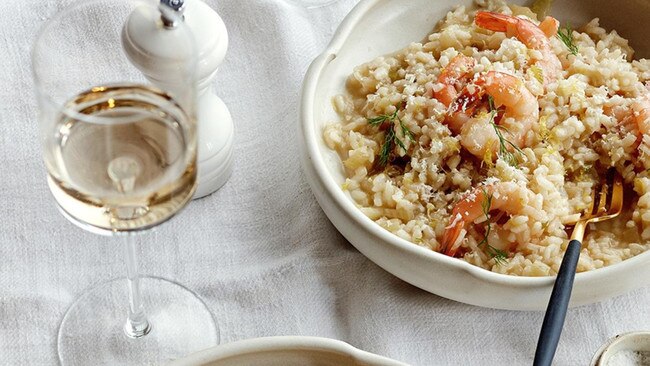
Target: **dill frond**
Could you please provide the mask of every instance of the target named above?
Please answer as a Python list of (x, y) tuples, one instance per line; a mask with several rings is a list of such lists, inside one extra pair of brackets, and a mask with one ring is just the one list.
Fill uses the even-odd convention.
[(404, 143), (395, 133), (395, 123), (398, 122), (402, 133), (405, 138), (409, 138), (412, 142), (416, 140), (413, 134), (404, 123), (398, 115), (400, 108), (398, 107), (393, 114), (386, 114), (370, 118), (367, 118), (368, 124), (374, 127), (378, 127), (387, 122), (391, 123), (386, 131), (386, 135), (378, 156), (378, 160), (381, 167), (383, 167), (387, 165), (390, 159), (390, 155), (393, 148), (396, 145), (406, 151), (407, 149)]
[(495, 262), (500, 265), (503, 265), (507, 263), (506, 260), (508, 258), (508, 254), (504, 251), (493, 247), (489, 245), (487, 247), (487, 251), (490, 256), (495, 259)]
[(492, 246), (488, 243), (488, 238), (491, 232), (491, 216), (489, 212), (492, 202), (493, 197), (492, 193), (488, 193), (486, 189), (482, 188), (483, 193), (485, 198), (481, 204), (482, 210), (486, 218), (486, 228), (484, 238), (478, 244), (479, 247), (485, 245), (486, 247), (486, 251), (491, 258), (494, 258), (496, 263), (500, 265), (505, 264), (507, 259), (508, 255), (505, 251), (498, 249)]
[(497, 153), (497, 155), (506, 161), (510, 165), (518, 168), (520, 157), (524, 153), (518, 146), (505, 138), (502, 132), (509, 132), (505, 127), (497, 125), (494, 121), (497, 113), (492, 96), (488, 96), (488, 103), (490, 111), (489, 123), (492, 125), (499, 141), (499, 147)]
[(394, 130), (391, 127), (386, 133), (384, 144), (382, 146), (379, 155), (379, 163), (381, 167), (386, 166), (389, 160), (392, 149), (394, 138), (395, 137)]
[(368, 124), (374, 127), (377, 127), (383, 124), (384, 122), (392, 120), (396, 117), (397, 111), (397, 110), (392, 114), (385, 114), (370, 118), (367, 118)]
[(404, 123), (399, 116), (396, 115), (397, 118), (400, 124), (400, 127), (402, 131), (402, 133), (404, 137), (408, 137), (411, 141), (415, 141), (415, 138), (413, 134)]
[(557, 36), (565, 45), (568, 49), (572, 55), (577, 56), (579, 52), (577, 47), (574, 42), (573, 35), (573, 31), (569, 23), (564, 29), (558, 29)]

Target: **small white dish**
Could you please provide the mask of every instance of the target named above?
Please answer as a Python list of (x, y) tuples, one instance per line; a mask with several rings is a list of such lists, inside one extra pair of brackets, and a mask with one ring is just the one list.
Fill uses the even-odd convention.
[(606, 342), (596, 353), (590, 365), (593, 366), (641, 366), (650, 364), (650, 332), (630, 332), (615, 336)]
[[(455, 6), (461, 4), (471, 6), (472, 0), (362, 0), (348, 15), (339, 27), (327, 49), (313, 61), (304, 80), (301, 103), (300, 138), (303, 168), (316, 198), (325, 213), (338, 230), (362, 253), (384, 269), (403, 280), (432, 293), (457, 301), (479, 306), (513, 310), (545, 310), (555, 277), (518, 277), (494, 273), (416, 245), (388, 232), (361, 213), (340, 187), (345, 179), (342, 164), (337, 154), (325, 145), (322, 135), (324, 125), (339, 120), (331, 104), (332, 97), (345, 91), (345, 81), (355, 67), (376, 57), (396, 51), (415, 41), (423, 40), (440, 20)], [(650, 1), (643, 0), (614, 2), (608, 0), (576, 1), (556, 1), (551, 12), (563, 22), (579, 25), (599, 16), (604, 27), (616, 30), (630, 41), (638, 55), (648, 57), (650, 53), (650, 40), (641, 24), (650, 24)], [(583, 305), (603, 300), (650, 284), (650, 251), (621, 263), (576, 275), (570, 306)], [(525, 0), (516, 0), (512, 3), (527, 4)]]
[(214, 347), (191, 355), (185, 358), (173, 362), (168, 366), (408, 366), (403, 363), (357, 349), (344, 342), (331, 339), (315, 337), (284, 336), (251, 339), (234, 342)]

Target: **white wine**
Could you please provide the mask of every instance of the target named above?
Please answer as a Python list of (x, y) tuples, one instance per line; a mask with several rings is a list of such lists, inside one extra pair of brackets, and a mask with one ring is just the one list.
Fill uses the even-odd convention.
[(129, 231), (145, 229), (158, 224), (170, 218), (190, 200), (196, 187), (196, 122), (168, 95), (156, 89), (135, 85), (96, 87), (75, 97), (65, 105), (46, 141), (46, 163), (49, 174), (48, 184), (58, 204), (66, 215), (84, 226), (101, 231)]

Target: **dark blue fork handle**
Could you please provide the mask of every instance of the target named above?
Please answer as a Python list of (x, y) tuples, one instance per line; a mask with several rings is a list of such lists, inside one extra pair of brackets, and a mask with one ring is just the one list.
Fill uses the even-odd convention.
[(564, 255), (549, 301), (546, 311), (538, 341), (533, 366), (550, 366), (552, 362), (560, 337), (563, 327), (571, 294), (581, 247), (581, 242), (577, 240), (571, 240)]

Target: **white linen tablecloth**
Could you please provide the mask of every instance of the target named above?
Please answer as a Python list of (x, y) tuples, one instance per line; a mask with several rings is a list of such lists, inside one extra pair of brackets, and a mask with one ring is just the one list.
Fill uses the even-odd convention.
[[(416, 365), (530, 365), (544, 313), (492, 310), (461, 304), (428, 293), (402, 282), (368, 260), (343, 239), (323, 214), (305, 180), (298, 158), (297, 110), (302, 79), (311, 60), (325, 47), (337, 26), (356, 1), (340, 0), (327, 7), (307, 9), (290, 0), (207, 0), (223, 17), (230, 33), (230, 48), (214, 87), (230, 108), (236, 127), (234, 174), (224, 188), (211, 196), (191, 203), (179, 216), (142, 239), (141, 255), (142, 273), (174, 279), (199, 293), (219, 322), (222, 343), (256, 337), (278, 335), (309, 335), (340, 339), (362, 349)], [(3, 165), (0, 171), (0, 365), (51, 365), (56, 363), (56, 331), (62, 316), (73, 299), (92, 284), (125, 274), (120, 244), (75, 228), (58, 213), (47, 188), (37, 132), (36, 105), (32, 89), (29, 52), (40, 24), (70, 1), (46, 0), (4, 2), (0, 17), (0, 157)], [(596, 349), (608, 338), (626, 331), (650, 329), (650, 287), (606, 301), (570, 310), (556, 357), (556, 365), (587, 365)]]

